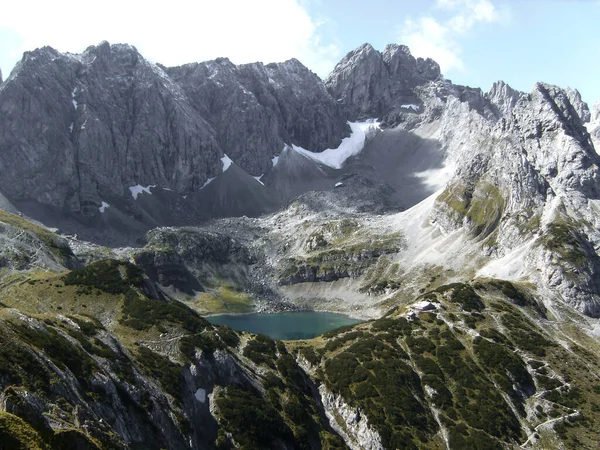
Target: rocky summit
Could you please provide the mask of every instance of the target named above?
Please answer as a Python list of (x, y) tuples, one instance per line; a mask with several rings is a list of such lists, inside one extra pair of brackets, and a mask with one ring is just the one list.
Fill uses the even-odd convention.
[[(600, 441), (600, 155), (600, 102), (589, 108), (576, 90), (539, 82), (526, 94), (498, 80), (488, 91), (451, 83), (433, 60), (413, 57), (407, 46), (390, 44), (381, 52), (366, 44), (347, 54), (324, 81), (295, 59), (281, 63), (236, 65), (224, 58), (172, 68), (149, 62), (131, 45), (102, 43), (79, 54), (60, 53), (49, 46), (26, 53), (0, 88), (0, 448), (37, 449), (266, 449), (594, 449)], [(282, 341), (208, 322), (206, 315), (327, 311), (348, 314), (363, 321), (310, 339)]]

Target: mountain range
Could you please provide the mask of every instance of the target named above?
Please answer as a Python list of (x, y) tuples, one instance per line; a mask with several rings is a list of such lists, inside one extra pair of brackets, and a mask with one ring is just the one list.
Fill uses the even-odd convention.
[[(600, 231), (600, 102), (590, 109), (577, 91), (538, 82), (528, 94), (499, 81), (487, 92), (451, 83), (433, 60), (413, 57), (406, 46), (390, 44), (381, 53), (367, 43), (346, 55), (324, 81), (294, 59), (282, 63), (233, 65), (227, 58), (169, 68), (146, 60), (131, 45), (102, 43), (79, 54), (61, 53), (47, 46), (27, 53), (0, 86), (0, 394), (0, 439), (12, 448), (418, 448), (596, 448), (600, 418)], [(272, 312), (303, 309), (344, 312), (366, 322), (303, 341), (279, 341), (210, 324), (200, 316), (218, 313)]]

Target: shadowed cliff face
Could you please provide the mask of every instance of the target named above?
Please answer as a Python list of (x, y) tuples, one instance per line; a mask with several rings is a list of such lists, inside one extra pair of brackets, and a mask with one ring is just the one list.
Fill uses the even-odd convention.
[(220, 173), (221, 159), (225, 153), (251, 175), (260, 176), (271, 166), (271, 158), (280, 153), (285, 144), (295, 144), (314, 150), (337, 146), (349, 131), (338, 105), (328, 94), (319, 78), (295, 60), (266, 66), (259, 63), (237, 67), (225, 59), (167, 70), (148, 62), (132, 46), (105, 43), (87, 49), (82, 55), (62, 54), (48, 47), (26, 53), (0, 91), (0, 168), (5, 175), (0, 182), (0, 191), (12, 199), (34, 201), (90, 216), (96, 213), (102, 201), (111, 201), (126, 194), (128, 187), (156, 185), (184, 194), (198, 190), (208, 179)]

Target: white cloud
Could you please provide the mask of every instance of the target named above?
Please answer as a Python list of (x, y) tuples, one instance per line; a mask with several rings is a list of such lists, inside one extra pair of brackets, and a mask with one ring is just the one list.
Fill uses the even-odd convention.
[(461, 52), (461, 46), (460, 41), (476, 26), (481, 23), (491, 23), (499, 21), (500, 15), (490, 0), (436, 0), (436, 12), (447, 17), (441, 20), (430, 16), (423, 16), (415, 21), (407, 19), (400, 33), (400, 42), (407, 44), (414, 56), (430, 57), (439, 63), (443, 72), (447, 72), (452, 70), (465, 71), (464, 64), (460, 56)]
[(0, 43), (0, 53), (16, 59), (23, 51), (49, 45), (61, 51), (80, 52), (88, 46), (107, 40), (112, 43), (131, 43), (148, 59), (168, 65), (174, 65), (228, 56), (235, 64), (258, 61), (277, 62), (294, 57), (321, 74), (332, 67), (340, 53), (337, 45), (323, 45), (319, 38), (319, 24), (311, 18), (300, 0), (171, 0), (167, 2), (128, 0), (104, 0), (96, 2), (84, 2), (73, 0), (34, 0), (26, 2), (7, 2), (2, 8), (0, 26), (10, 30), (24, 39), (20, 48), (5, 48), (9, 45)]

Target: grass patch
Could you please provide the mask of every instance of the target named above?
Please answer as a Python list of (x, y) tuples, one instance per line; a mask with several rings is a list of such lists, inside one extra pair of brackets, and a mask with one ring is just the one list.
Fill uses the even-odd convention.
[(567, 218), (560, 218), (549, 224), (542, 238), (542, 245), (547, 249), (553, 252), (558, 257), (561, 262), (565, 262), (576, 267), (585, 264), (587, 257), (586, 253), (583, 249), (582, 244), (585, 240), (581, 232), (574, 222)]
[(455, 184), (449, 187), (438, 196), (437, 202), (444, 203), (450, 209), (456, 221), (460, 221), (464, 218), (467, 218), (472, 228), (472, 233), (476, 236), (486, 237), (493, 232), (502, 216), (504, 209), (504, 199), (499, 189), (495, 186), (487, 182), (480, 181), (474, 186), (468, 186), (461, 184)]
[(19, 417), (4, 411), (0, 411), (0, 448), (4, 449), (27, 450), (49, 450), (50, 448), (32, 426)]

